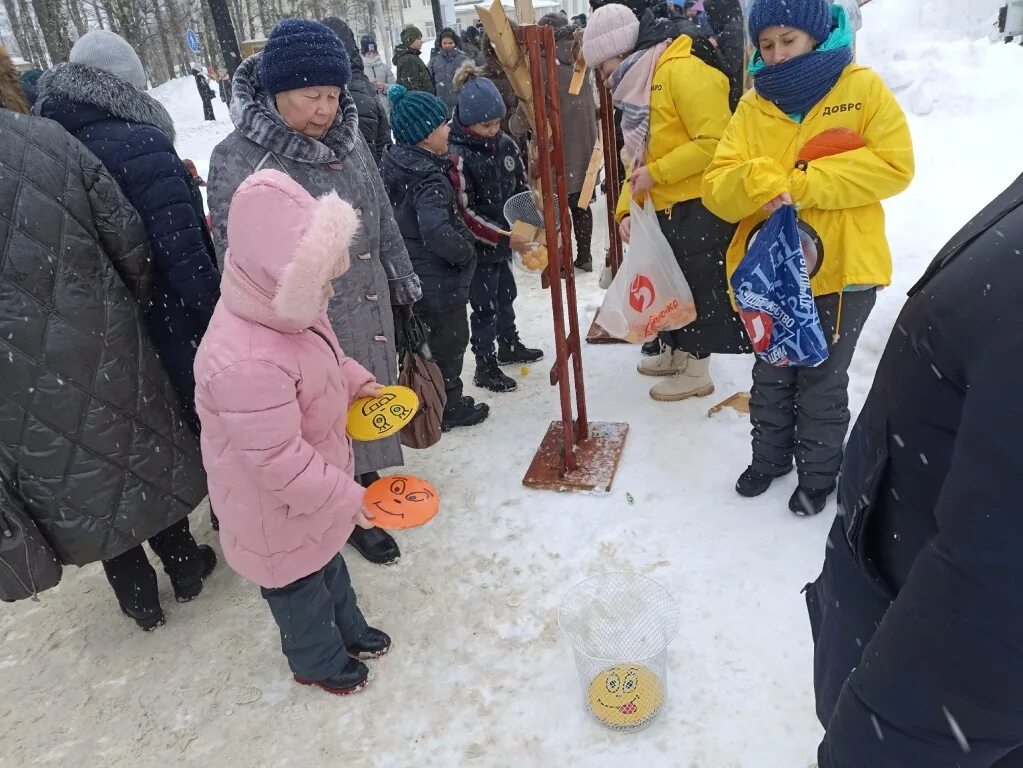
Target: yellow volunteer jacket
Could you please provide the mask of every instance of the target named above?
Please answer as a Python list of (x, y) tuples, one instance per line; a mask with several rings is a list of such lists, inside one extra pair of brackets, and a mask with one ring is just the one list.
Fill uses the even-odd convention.
[[(678, 203), (701, 197), (704, 171), (712, 159), (730, 118), (728, 99), (729, 85), (726, 76), (691, 54), (692, 39), (684, 35), (676, 39), (661, 56), (656, 65), (651, 87), (650, 108), (650, 138), (646, 156), (647, 165), (655, 182), (650, 194), (656, 210), (666, 211)], [(623, 186), (617, 205), (616, 218), (620, 221), (629, 211), (630, 190), (627, 181)]]
[[(914, 156), (906, 118), (890, 90), (874, 71), (852, 63), (845, 69), (833, 89), (806, 116), (801, 125), (782, 113), (778, 107), (751, 91), (744, 95), (704, 176), (703, 203), (720, 218), (740, 224), (726, 256), (729, 277), (744, 256), (752, 229), (767, 218), (762, 206), (787, 190), (798, 206), (799, 218), (815, 230), (823, 242), (823, 261), (811, 283), (816, 296), (839, 292), (852, 285), (887, 285), (891, 283), (892, 260), (885, 232), (885, 216), (880, 201), (906, 190), (914, 174)], [(867, 146), (810, 162), (805, 172), (795, 168), (798, 152), (808, 141), (824, 130), (841, 127), (858, 131)]]

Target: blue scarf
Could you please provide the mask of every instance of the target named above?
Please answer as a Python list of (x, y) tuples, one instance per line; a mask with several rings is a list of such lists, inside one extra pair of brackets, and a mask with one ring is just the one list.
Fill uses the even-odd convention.
[(766, 66), (758, 50), (749, 68), (757, 93), (778, 106), (784, 112), (798, 121), (828, 94), (837, 82), (845, 68), (853, 61), (852, 44), (853, 37), (845, 10), (836, 4), (832, 9), (834, 28), (828, 39), (815, 50), (775, 66)]

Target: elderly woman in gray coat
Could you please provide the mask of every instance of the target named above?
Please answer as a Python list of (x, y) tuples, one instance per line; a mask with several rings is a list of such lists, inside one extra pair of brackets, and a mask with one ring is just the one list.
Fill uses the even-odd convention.
[[(212, 153), (208, 187), (214, 239), (221, 262), (227, 247), (227, 215), (234, 192), (248, 176), (265, 167), (283, 171), (317, 197), (334, 191), (361, 214), (361, 224), (351, 246), (352, 268), (335, 282), (328, 313), (345, 353), (370, 370), (383, 385), (396, 383), (397, 355), (392, 307), (408, 307), (421, 297), (421, 287), (408, 256), (374, 160), (360, 132), (355, 104), (345, 90), (351, 75), (349, 58), (341, 41), (324, 25), (309, 20), (287, 19), (275, 26), (263, 51), (243, 63), (234, 77), (231, 116), (236, 129)], [(364, 486), (378, 478), (377, 470), (403, 464), (400, 440), (396, 437), (355, 445), (356, 474)], [(371, 562), (388, 563), (400, 557), (394, 539), (379, 529), (357, 529), (350, 541)]]

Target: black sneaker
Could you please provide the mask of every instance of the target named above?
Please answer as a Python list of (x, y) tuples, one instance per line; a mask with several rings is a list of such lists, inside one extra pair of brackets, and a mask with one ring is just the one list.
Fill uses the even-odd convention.
[(812, 489), (799, 486), (792, 495), (789, 501), (789, 510), (799, 516), (810, 516), (818, 514), (823, 511), (827, 503), (828, 496), (837, 488), (833, 482), (828, 488), (820, 489)]
[(130, 610), (121, 605), (122, 613), (135, 621), (138, 627), (146, 632), (151, 632), (165, 625), (165, 616), (161, 608), (158, 605), (155, 610), (143, 611)]
[(203, 582), (214, 570), (218, 561), (214, 550), (208, 545), (199, 545), (198, 549), (202, 562), (202, 570), (198, 578), (175, 581), (171, 579), (175, 594), (175, 598), (178, 603), (187, 603), (197, 598), (203, 589)]
[(655, 357), (661, 354), (662, 350), (661, 341), (657, 338), (653, 339), (653, 340), (642, 345), (641, 350), (643, 356), (648, 357)]
[(489, 415), (489, 406), (481, 403), (477, 404), (471, 397), (465, 396), (452, 407), (444, 410), (442, 424), (442, 431), (446, 432), (459, 427), (468, 427), (478, 425), (487, 419)]
[(789, 474), (792, 470), (791, 465), (787, 470), (778, 474), (768, 474), (760, 472), (750, 467), (745, 470), (738, 480), (735, 487), (738, 494), (745, 497), (750, 498), (759, 496), (766, 492), (774, 481), (780, 477)]
[(530, 364), (537, 362), (543, 359), (544, 355), (543, 351), (539, 349), (533, 349), (525, 347), (518, 339), (510, 342), (499, 342), (498, 346), (497, 361), (499, 365)]
[(363, 663), (355, 659), (349, 659), (348, 663), (340, 672), (325, 680), (315, 680), (304, 678), (296, 674), (293, 680), (302, 685), (317, 687), (331, 694), (342, 696), (349, 695), (365, 688), (368, 683), (368, 667)]
[(348, 645), (347, 650), (350, 657), (359, 660), (376, 659), (386, 654), (392, 647), (391, 638), (381, 630), (369, 627), (358, 641)]
[(364, 529), (356, 525), (348, 541), (365, 559), (374, 564), (387, 565), (394, 563), (400, 558), (400, 551), (395, 539), (385, 531), (379, 528)]
[(517, 390), (517, 384), (515, 380), (506, 375), (500, 370), (497, 359), (490, 358), (484, 361), (478, 361), (474, 381), (475, 385), (493, 392), (502, 393)]

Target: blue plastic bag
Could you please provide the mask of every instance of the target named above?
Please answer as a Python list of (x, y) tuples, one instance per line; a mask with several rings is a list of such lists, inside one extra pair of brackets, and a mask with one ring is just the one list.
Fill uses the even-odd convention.
[(740, 314), (758, 357), (769, 364), (781, 367), (787, 366), (814, 367), (828, 359), (829, 351), (810, 285), (810, 279), (801, 245), (795, 210), (792, 206), (784, 206), (772, 215), (757, 234), (730, 281)]

